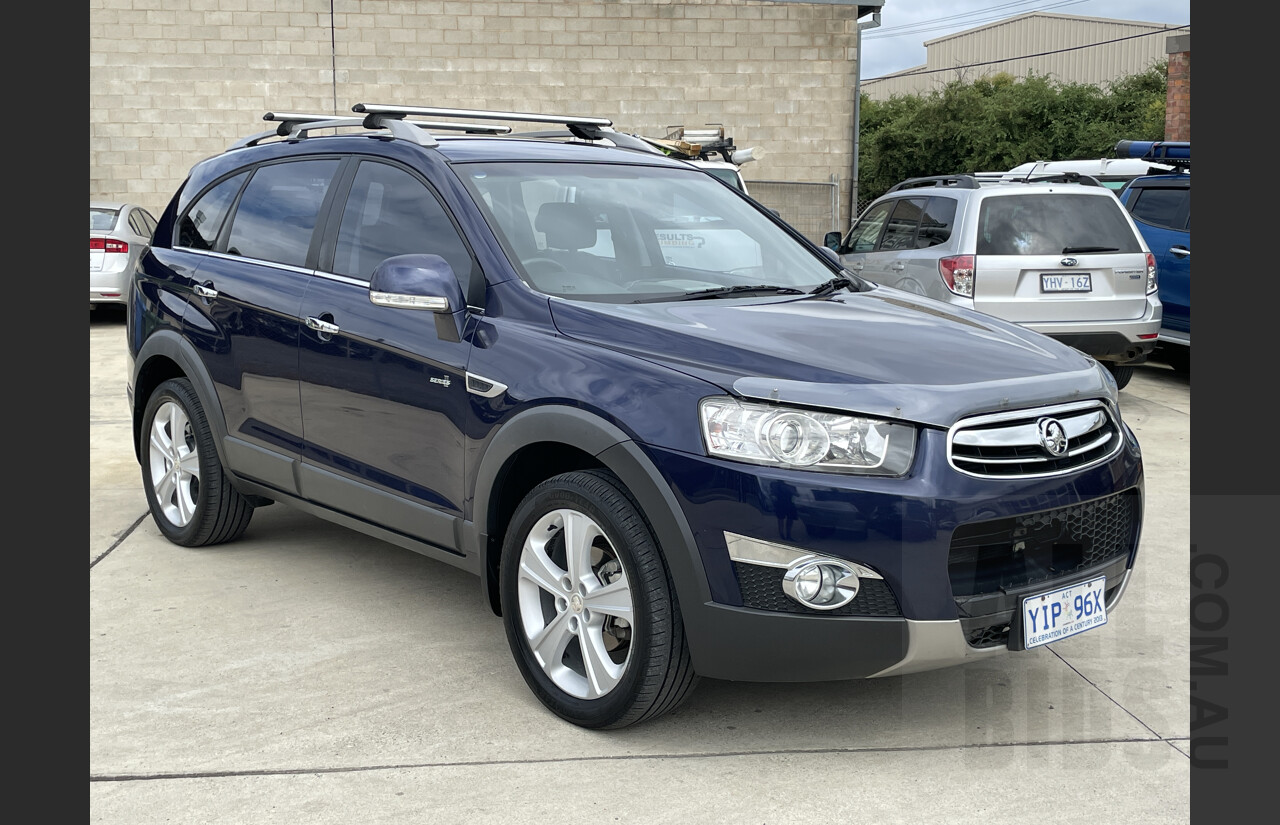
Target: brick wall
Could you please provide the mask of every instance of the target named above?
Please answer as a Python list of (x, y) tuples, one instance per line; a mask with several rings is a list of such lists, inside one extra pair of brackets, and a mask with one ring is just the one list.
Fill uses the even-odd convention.
[(1164, 139), (1170, 141), (1190, 141), (1190, 95), (1190, 35), (1169, 37), (1166, 48), (1168, 56), (1166, 111)]
[(347, 114), (357, 101), (609, 116), (619, 130), (660, 137), (674, 124), (694, 128), (718, 121), (739, 147), (763, 146), (766, 157), (743, 168), (744, 178), (825, 182), (835, 172), (847, 194), (851, 162), (857, 7), (853, 5), (745, 0), (520, 0), (414, 2), (402, 0), (90, 0), (90, 197), (132, 199), (159, 213), (192, 164), (267, 126), (259, 119), (266, 110)]

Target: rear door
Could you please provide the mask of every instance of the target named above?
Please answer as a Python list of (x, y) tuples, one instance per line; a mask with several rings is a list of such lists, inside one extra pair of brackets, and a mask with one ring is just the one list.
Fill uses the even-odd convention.
[(372, 304), (368, 285), (375, 266), (390, 256), (433, 252), (450, 263), (465, 296), (473, 277), (481, 278), (470, 251), (440, 198), (417, 172), (399, 164), (365, 158), (345, 178), (318, 271), (301, 301), (300, 392), (305, 441), (299, 484), (304, 497), (358, 517), (376, 513), (379, 523), (442, 547), (454, 549), (453, 521), (462, 514), (464, 425), (469, 408), (465, 370), (471, 346), (462, 335), (468, 312), (463, 306), (453, 315)]
[(980, 203), (976, 241), (974, 309), (1017, 323), (1130, 320), (1142, 317), (1146, 311), (1146, 250), (1116, 196), (1108, 190), (1073, 184), (1035, 191), (988, 193)]
[(1170, 331), (1184, 334), (1189, 341), (1190, 324), (1190, 177), (1183, 175), (1136, 180), (1121, 196), (1156, 259), (1158, 272), (1159, 294), (1163, 307), (1162, 338)]

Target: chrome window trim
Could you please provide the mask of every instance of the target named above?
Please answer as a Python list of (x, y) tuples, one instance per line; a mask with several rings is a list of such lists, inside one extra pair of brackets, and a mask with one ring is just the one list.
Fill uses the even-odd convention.
[[(991, 480), (1039, 478), (1070, 474), (1096, 466), (1114, 457), (1123, 448), (1124, 434), (1121, 416), (1111, 403), (1100, 399), (979, 415), (961, 419), (948, 429), (946, 447), (947, 462), (952, 469), (967, 476)], [(1026, 426), (1010, 427), (1008, 432), (997, 436), (989, 441), (983, 441), (975, 434), (973, 438), (965, 438), (965, 430), (1011, 421), (1068, 415), (1093, 409), (1110, 421), (1116, 432), (1114, 448), (1087, 462), (1064, 469), (1040, 472), (1000, 475), (979, 472), (963, 467), (961, 463), (992, 465), (1016, 463), (1028, 464), (1050, 460), (1036, 457), (1015, 460), (1003, 459), (980, 459), (955, 456), (955, 445), (970, 446), (985, 444), (993, 446), (1012, 446), (1016, 444), (1034, 444), (1036, 441), (1014, 441), (1013, 433), (1027, 430)], [(1089, 416), (1084, 425), (1072, 421), (1071, 431), (1083, 435), (1096, 430), (1104, 422), (1097, 417)], [(1099, 440), (1095, 439), (1087, 445), (1079, 445), (1062, 458), (1067, 458), (1085, 453), (1097, 447)], [(1068, 423), (1062, 422), (1065, 430)]]
[(224, 253), (211, 250), (203, 250), (182, 246), (174, 246), (173, 249), (230, 261), (245, 262), (262, 265), (277, 269), (304, 274), (315, 274), (315, 270), (247, 256)]

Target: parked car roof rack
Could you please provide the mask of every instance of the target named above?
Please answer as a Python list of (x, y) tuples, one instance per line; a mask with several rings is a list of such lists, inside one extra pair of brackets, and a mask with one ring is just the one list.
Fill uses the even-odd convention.
[(893, 192), (908, 189), (930, 187), (937, 187), (971, 189), (979, 188), (979, 181), (973, 175), (961, 174), (963, 175), (933, 176), (911, 178), (894, 185), (887, 192)]
[(1119, 157), (1134, 158), (1168, 165), (1189, 170), (1191, 164), (1190, 141), (1159, 141), (1119, 140), (1112, 150)]
[(509, 135), (513, 131), (511, 126), (476, 122), (409, 120), (409, 115), (465, 118), (474, 121), (494, 120), (564, 124), (569, 131), (552, 131), (516, 134), (512, 137), (574, 137), (587, 141), (608, 140), (615, 145), (660, 154), (659, 150), (640, 138), (616, 131), (608, 118), (433, 107), (416, 107), (357, 103), (351, 109), (357, 116), (340, 116), (327, 114), (266, 112), (262, 120), (278, 123), (275, 128), (248, 136), (234, 143), (228, 150), (253, 146), (268, 138), (285, 137), (292, 139), (305, 138), (309, 132), (316, 130), (349, 127), (389, 131), (394, 138), (407, 140), (426, 147), (439, 145), (430, 132), (437, 131), (450, 131), (476, 135)]
[(1088, 175), (1076, 172), (1060, 172), (1028, 176), (1021, 178), (1011, 178), (1004, 181), (1015, 183), (1075, 183), (1090, 186), (1102, 186), (1103, 184), (1096, 179)]
[(600, 117), (485, 110), (356, 103), (351, 111), (365, 114), (369, 117), (379, 117), (383, 120), (411, 115), (464, 118), (472, 120), (494, 120), (516, 122), (562, 124), (578, 139), (591, 141), (608, 140), (617, 146), (660, 154), (659, 150), (640, 138), (620, 132), (612, 128), (612, 120)]

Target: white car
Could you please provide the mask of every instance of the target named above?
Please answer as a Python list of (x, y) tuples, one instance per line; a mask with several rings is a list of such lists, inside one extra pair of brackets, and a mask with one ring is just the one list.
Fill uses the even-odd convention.
[(90, 307), (92, 311), (100, 303), (127, 305), (130, 276), (142, 252), (149, 246), (157, 221), (145, 208), (134, 203), (90, 201)]

